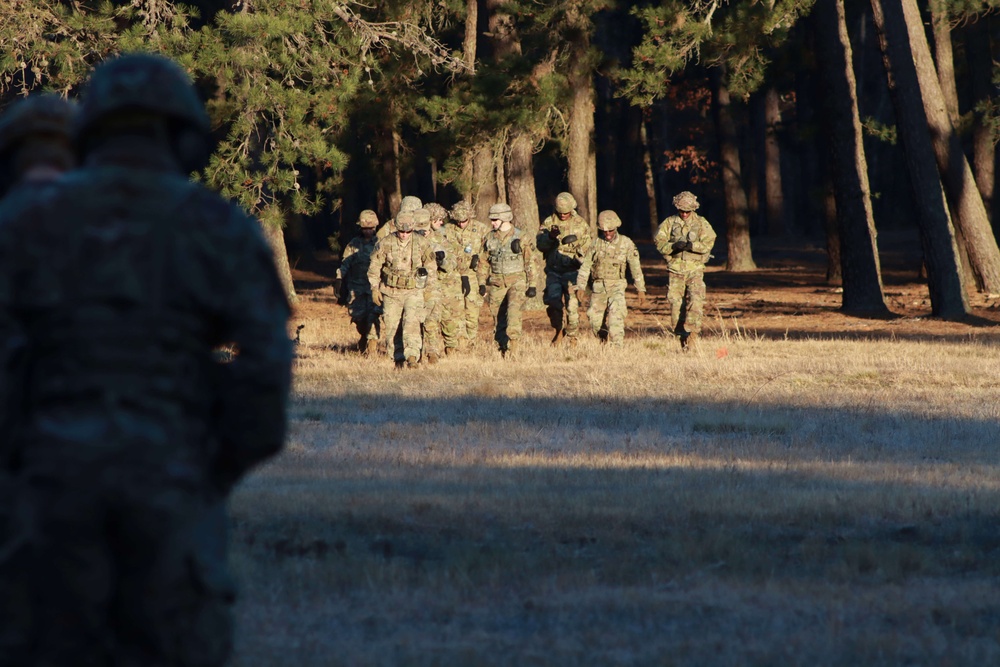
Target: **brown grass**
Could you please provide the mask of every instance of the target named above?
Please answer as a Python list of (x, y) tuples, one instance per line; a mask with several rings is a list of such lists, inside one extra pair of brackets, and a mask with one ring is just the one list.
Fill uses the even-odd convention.
[(233, 496), (233, 564), (243, 586), (236, 665), (880, 665), (1000, 664), (1000, 603), (995, 582), (1000, 570), (1000, 479), (996, 449), (1000, 420), (1000, 353), (990, 340), (767, 340), (719, 319), (699, 352), (684, 355), (666, 337), (630, 335), (621, 351), (585, 339), (577, 351), (554, 350), (533, 330), (517, 358), (505, 361), (488, 345), (415, 371), (395, 371), (386, 359), (369, 360), (341, 350), (354, 340), (341, 311), (314, 309), (305, 314), (287, 452), (245, 482)]

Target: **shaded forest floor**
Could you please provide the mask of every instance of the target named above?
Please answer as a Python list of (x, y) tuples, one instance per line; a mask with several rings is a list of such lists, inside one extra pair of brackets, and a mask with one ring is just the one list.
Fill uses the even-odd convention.
[[(885, 318), (857, 317), (840, 312), (841, 289), (826, 283), (826, 251), (801, 239), (784, 241), (754, 239), (754, 256), (759, 270), (746, 273), (731, 273), (724, 270), (724, 258), (714, 258), (707, 269), (706, 338), (736, 334), (771, 339), (825, 338), (935, 340), (1000, 340), (1000, 295), (975, 294), (969, 297), (973, 312), (964, 322), (948, 322), (932, 316), (926, 280), (920, 277), (920, 256), (917, 238), (904, 233), (884, 233), (879, 238), (885, 298), (892, 315)], [(634, 290), (630, 286), (627, 336), (664, 335), (669, 325), (669, 305), (666, 299), (667, 274), (665, 264), (649, 242), (639, 242), (649, 295), (645, 309), (634, 307)], [(311, 317), (335, 302), (330, 284), (340, 261), (335, 254), (325, 252), (293, 262), (293, 275), (301, 300), (297, 310), (298, 320)], [(551, 330), (543, 310), (537, 309), (525, 314), (525, 327), (529, 335), (548, 336)], [(491, 326), (484, 308), (481, 330)]]

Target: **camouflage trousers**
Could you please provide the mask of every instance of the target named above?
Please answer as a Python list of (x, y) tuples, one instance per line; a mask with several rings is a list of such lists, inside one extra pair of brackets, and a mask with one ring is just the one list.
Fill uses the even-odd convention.
[(349, 315), (361, 338), (376, 342), (379, 337), (380, 319), (380, 308), (376, 306), (372, 300), (369, 289), (352, 288), (349, 292), (349, 299), (347, 307)]
[(671, 310), (671, 327), (675, 335), (680, 335), (685, 332), (690, 333), (699, 333), (702, 328), (704, 305), (706, 297), (706, 289), (703, 270), (681, 273), (669, 272), (668, 299)]
[(476, 276), (473, 273), (469, 279), (470, 283), (469, 294), (464, 294), (464, 289), (460, 286), (458, 298), (460, 299), (457, 318), (463, 321), (464, 334), (469, 341), (474, 341), (478, 336), (480, 314), (483, 303), (483, 298), (478, 293)]
[(134, 470), (110, 470), (106, 467), (86, 475), (40, 478), (27, 476), (21, 481), (17, 503), (18, 521), (0, 557), (0, 666), (113, 665), (123, 667), (216, 667), (227, 662), (232, 642), (232, 605), (236, 591), (226, 565), (226, 512), (222, 499)]
[(627, 312), (625, 293), (627, 284), (626, 280), (595, 280), (592, 286), (590, 304), (587, 314), (591, 327), (595, 336), (599, 336), (602, 328), (607, 331), (609, 344), (620, 348), (624, 341), (624, 325)]
[(509, 342), (518, 340), (522, 333), (522, 313), (526, 299), (525, 292), (527, 288), (526, 274), (523, 272), (508, 274), (490, 274), (488, 279), (486, 296), (489, 310), (495, 324), (494, 339), (503, 351), (509, 348)]
[(578, 336), (579, 326), (579, 301), (575, 290), (570, 287), (575, 284), (578, 272), (564, 273), (546, 272), (546, 283), (543, 299), (552, 327), (557, 331), (563, 330), (566, 336), (573, 337)]
[(383, 301), (383, 342), (393, 359), (400, 361), (410, 358), (420, 358), (422, 344), (421, 326), (425, 316), (425, 308), (423, 290), (418, 288), (406, 289), (382, 287)]
[(448, 349), (458, 349), (463, 338), (465, 324), (462, 309), (461, 282), (456, 280), (442, 279), (439, 288), (433, 298), (433, 303), (427, 303), (427, 315), (424, 325), (424, 344), (427, 352), (431, 352), (438, 355), (442, 353), (442, 338), (444, 347)]

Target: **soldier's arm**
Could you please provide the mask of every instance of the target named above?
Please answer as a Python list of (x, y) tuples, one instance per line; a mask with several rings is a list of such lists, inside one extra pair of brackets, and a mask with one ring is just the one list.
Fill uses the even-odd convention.
[(535, 276), (535, 248), (533, 243), (529, 240), (525, 239), (522, 249), (526, 275), (527, 287), (536, 287)]
[(378, 242), (372, 252), (367, 271), (367, 277), (373, 293), (378, 290), (381, 279), (381, 271), (384, 261), (383, 243)]
[(357, 260), (357, 248), (352, 240), (344, 249), (342, 255), (341, 263), (337, 270), (336, 278), (340, 280), (346, 280), (352, 265)]
[(476, 272), (477, 281), (479, 285), (484, 285), (488, 276), (490, 270), (487, 251), (486, 247), (487, 237), (483, 236), (478, 249), (477, 254), (479, 256), (479, 260)]
[(435, 254), (435, 245), (421, 237), (422, 245), (421, 254), (420, 252), (422, 266), (427, 270), (427, 287), (432, 288), (436, 285), (438, 278), (438, 267)]
[(692, 241), (692, 247), (691, 252), (708, 255), (714, 245), (716, 238), (716, 233), (706, 219), (702, 218), (701, 221), (702, 223), (701, 232), (698, 239)]
[(654, 244), (659, 253), (668, 259), (671, 254), (672, 246), (670, 237), (671, 229), (669, 218), (662, 221), (654, 238)]
[[(291, 379), (292, 344), (287, 331), (290, 307), (275, 267), (272, 252), (259, 228), (259, 223), (243, 214), (234, 212), (234, 224), (240, 244), (228, 251), (234, 261), (229, 290), (226, 294), (224, 319), (220, 333), (223, 340), (235, 344), (240, 352), (231, 363), (216, 364), (215, 375), (217, 380), (215, 433), (218, 443), (213, 463), (213, 478), (224, 490), (234, 484), (255, 465), (277, 453), (283, 445), (287, 422), (287, 405)], [(205, 290), (218, 290), (218, 285), (206, 285)]]
[(588, 285), (590, 275), (594, 259), (594, 251), (592, 250), (581, 258), (581, 265), (578, 271), (576, 285), (576, 289), (581, 290), (586, 290)]
[(639, 253), (635, 244), (629, 239), (629, 248), (627, 254), (627, 264), (637, 291), (642, 292), (646, 291), (641, 265)]
[(535, 243), (539, 251), (545, 254), (559, 246), (559, 242), (558, 237), (554, 239), (550, 236), (550, 232), (555, 223), (553, 221), (557, 220), (554, 216), (550, 216), (545, 219), (540, 227), (539, 232), (536, 236)]

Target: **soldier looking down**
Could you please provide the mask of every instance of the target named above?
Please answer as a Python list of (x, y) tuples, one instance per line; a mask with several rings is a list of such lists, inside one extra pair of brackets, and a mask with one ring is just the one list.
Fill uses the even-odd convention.
[(377, 345), (379, 334), (380, 309), (373, 303), (371, 288), (367, 276), (371, 255), (375, 246), (375, 231), (378, 224), (377, 214), (373, 210), (367, 209), (360, 213), (358, 223), (360, 234), (349, 242), (343, 251), (341, 265), (338, 269), (334, 283), (334, 289), (340, 303), (346, 306), (359, 335), (358, 349), (364, 354), (369, 354), (373, 345)]
[(563, 191), (555, 198), (555, 213), (546, 218), (541, 225), (537, 240), (537, 247), (545, 259), (546, 284), (543, 298), (550, 321), (555, 333), (551, 342), (556, 345), (566, 336), (570, 345), (576, 345), (579, 328), (579, 302), (576, 294), (575, 284), (582, 257), (588, 252), (593, 241), (589, 224), (576, 211), (577, 203), (573, 195)]

